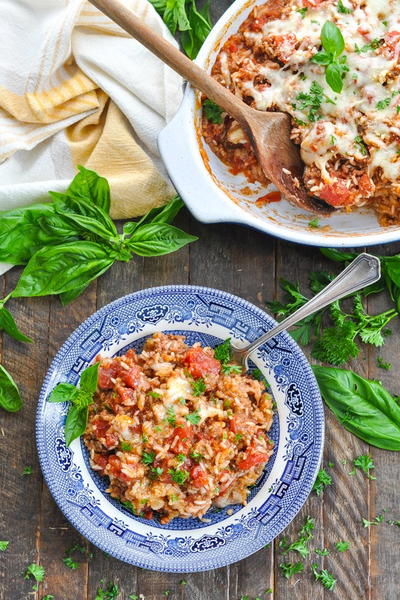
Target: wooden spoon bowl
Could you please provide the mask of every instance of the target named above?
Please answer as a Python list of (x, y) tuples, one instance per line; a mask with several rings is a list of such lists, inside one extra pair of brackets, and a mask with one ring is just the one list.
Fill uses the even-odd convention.
[(270, 112), (258, 111), (250, 107), (224, 87), (172, 45), (144, 24), (119, 0), (90, 0), (92, 4), (114, 21), (168, 65), (238, 121), (248, 136), (265, 175), (282, 193), (286, 198), (303, 209), (322, 215), (330, 214), (334, 209), (321, 200), (309, 196), (303, 182), (304, 165), (301, 159), (299, 149), (290, 139), (290, 119), (287, 114), (280, 112)]

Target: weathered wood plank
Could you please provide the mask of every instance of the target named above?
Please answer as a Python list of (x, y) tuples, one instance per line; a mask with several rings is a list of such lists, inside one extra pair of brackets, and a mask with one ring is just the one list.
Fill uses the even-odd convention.
[[(21, 574), (31, 562), (40, 562), (40, 541), (38, 531), (40, 520), (41, 475), (38, 463), (35, 440), (35, 415), (38, 395), (46, 368), (49, 319), (49, 299), (21, 299), (10, 301), (8, 305), (21, 329), (34, 340), (34, 344), (22, 344), (7, 336), (3, 337), (3, 348), (2, 363), (14, 378), (20, 388), (25, 405), (19, 413), (10, 413), (0, 410), (0, 471), (1, 491), (0, 516), (1, 539), (11, 541), (8, 550), (2, 554), (0, 564), (0, 600), (27, 597), (31, 591), (33, 582), (24, 580)], [(5, 276), (7, 294), (14, 288), (21, 269), (14, 269)], [(32, 466), (32, 475), (21, 475), (25, 466)]]
[[(64, 599), (73, 600), (85, 597), (87, 584), (88, 572), (87, 556), (79, 552), (74, 553), (73, 557), (76, 561), (81, 563), (77, 570), (71, 571), (62, 561), (66, 551), (77, 543), (88, 551), (88, 544), (68, 522), (57, 507), (46, 486), (44, 484), (41, 501), (40, 552), (41, 559), (46, 566), (47, 574), (43, 588), (43, 593), (51, 593)], [(75, 328), (96, 310), (96, 291), (97, 285), (95, 281), (85, 293), (68, 306), (63, 307), (57, 298), (53, 298), (50, 304), (49, 326), (48, 367), (61, 346)]]

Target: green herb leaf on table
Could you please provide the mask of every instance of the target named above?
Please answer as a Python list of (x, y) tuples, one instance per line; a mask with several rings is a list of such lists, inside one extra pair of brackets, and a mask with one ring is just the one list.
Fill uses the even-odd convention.
[(377, 478), (370, 474), (370, 470), (374, 469), (375, 467), (374, 463), (371, 457), (367, 454), (361, 455), (354, 459), (353, 462), (354, 467), (358, 468), (366, 474), (369, 479), (374, 480)]
[(44, 596), (43, 596), (41, 600), (54, 600), (54, 595), (48, 594)]
[(2, 365), (0, 365), (0, 407), (9, 412), (16, 412), (20, 410), (22, 406), (22, 399), (18, 388), (12, 377)]
[(338, 552), (343, 552), (348, 550), (350, 546), (349, 542), (343, 541), (341, 541), (334, 544)]
[(320, 582), (325, 588), (329, 590), (333, 590), (336, 584), (336, 581), (331, 573), (330, 573), (325, 569), (318, 571), (318, 566), (315, 562), (311, 565), (312, 571), (316, 581), (320, 581)]
[(318, 382), (324, 401), (346, 429), (369, 444), (387, 450), (400, 450), (400, 407), (389, 392), (378, 382), (365, 379), (349, 370), (313, 365), (313, 370)]
[(0, 302), (0, 331), (3, 331), (18, 341), (31, 343), (32, 339), (22, 333), (19, 329), (12, 315), (4, 306), (3, 302)]
[(362, 522), (364, 527), (367, 528), (371, 526), (377, 525), (383, 522), (384, 520), (384, 514), (383, 516), (384, 511), (383, 510), (380, 514), (376, 515), (374, 519), (372, 520), (368, 520), (364, 518), (362, 518)]
[(110, 582), (103, 588), (104, 582), (101, 580), (99, 585), (96, 591), (96, 595), (94, 600), (115, 600), (118, 596), (120, 592), (119, 586), (113, 583), (114, 582)]
[(33, 471), (31, 466), (25, 466), (22, 472), (22, 475), (31, 475)]
[(325, 469), (320, 469), (317, 474), (317, 476), (312, 488), (312, 492), (313, 491), (319, 496), (324, 492), (325, 488), (333, 483), (332, 477), (329, 475)]
[(8, 541), (0, 541), (0, 551), (4, 552), (5, 551), (6, 551), (8, 547), (10, 542)]
[(315, 549), (314, 551), (317, 555), (324, 556), (328, 556), (330, 553), (328, 549), (326, 548), (322, 549)]
[(27, 579), (33, 578), (34, 579), (38, 582), (42, 582), (44, 580), (45, 574), (45, 569), (41, 566), (37, 564), (33, 563), (31, 563), (27, 568), (24, 573), (24, 578)]
[(304, 564), (299, 561), (295, 563), (288, 562), (284, 563), (280, 563), (279, 566), (282, 571), (282, 573), (287, 580), (295, 574), (304, 571)]

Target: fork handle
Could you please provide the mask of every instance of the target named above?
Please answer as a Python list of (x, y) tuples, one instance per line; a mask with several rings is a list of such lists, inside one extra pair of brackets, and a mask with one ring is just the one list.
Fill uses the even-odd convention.
[(243, 125), (247, 123), (246, 115), (250, 109), (245, 103), (211, 77), (207, 72), (188, 58), (173, 45), (167, 41), (142, 22), (138, 17), (119, 0), (90, 0), (92, 4), (116, 23), (165, 63), (207, 96)]
[(244, 348), (239, 349), (235, 348), (235, 353), (240, 354), (244, 362), (254, 350), (281, 332), (286, 329), (335, 301), (343, 298), (377, 281), (381, 275), (380, 262), (378, 258), (363, 252), (356, 258), (331, 282), (322, 290), (296, 311), (278, 324), (278, 325), (262, 336)]

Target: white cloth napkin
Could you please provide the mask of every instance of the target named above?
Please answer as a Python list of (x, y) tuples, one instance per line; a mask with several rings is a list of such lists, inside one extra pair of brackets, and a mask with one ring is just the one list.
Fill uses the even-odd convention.
[[(82, 0), (0, 0), (0, 211), (46, 199), (48, 190), (63, 191), (73, 176), (78, 162), (96, 170), (109, 179), (113, 198), (112, 217), (137, 217), (153, 206), (162, 204), (173, 192), (163, 172), (156, 145), (157, 135), (179, 106), (182, 92), (182, 79), (89, 3)], [(126, 5), (154, 30), (172, 43), (176, 43), (148, 0), (124, 0)]]

